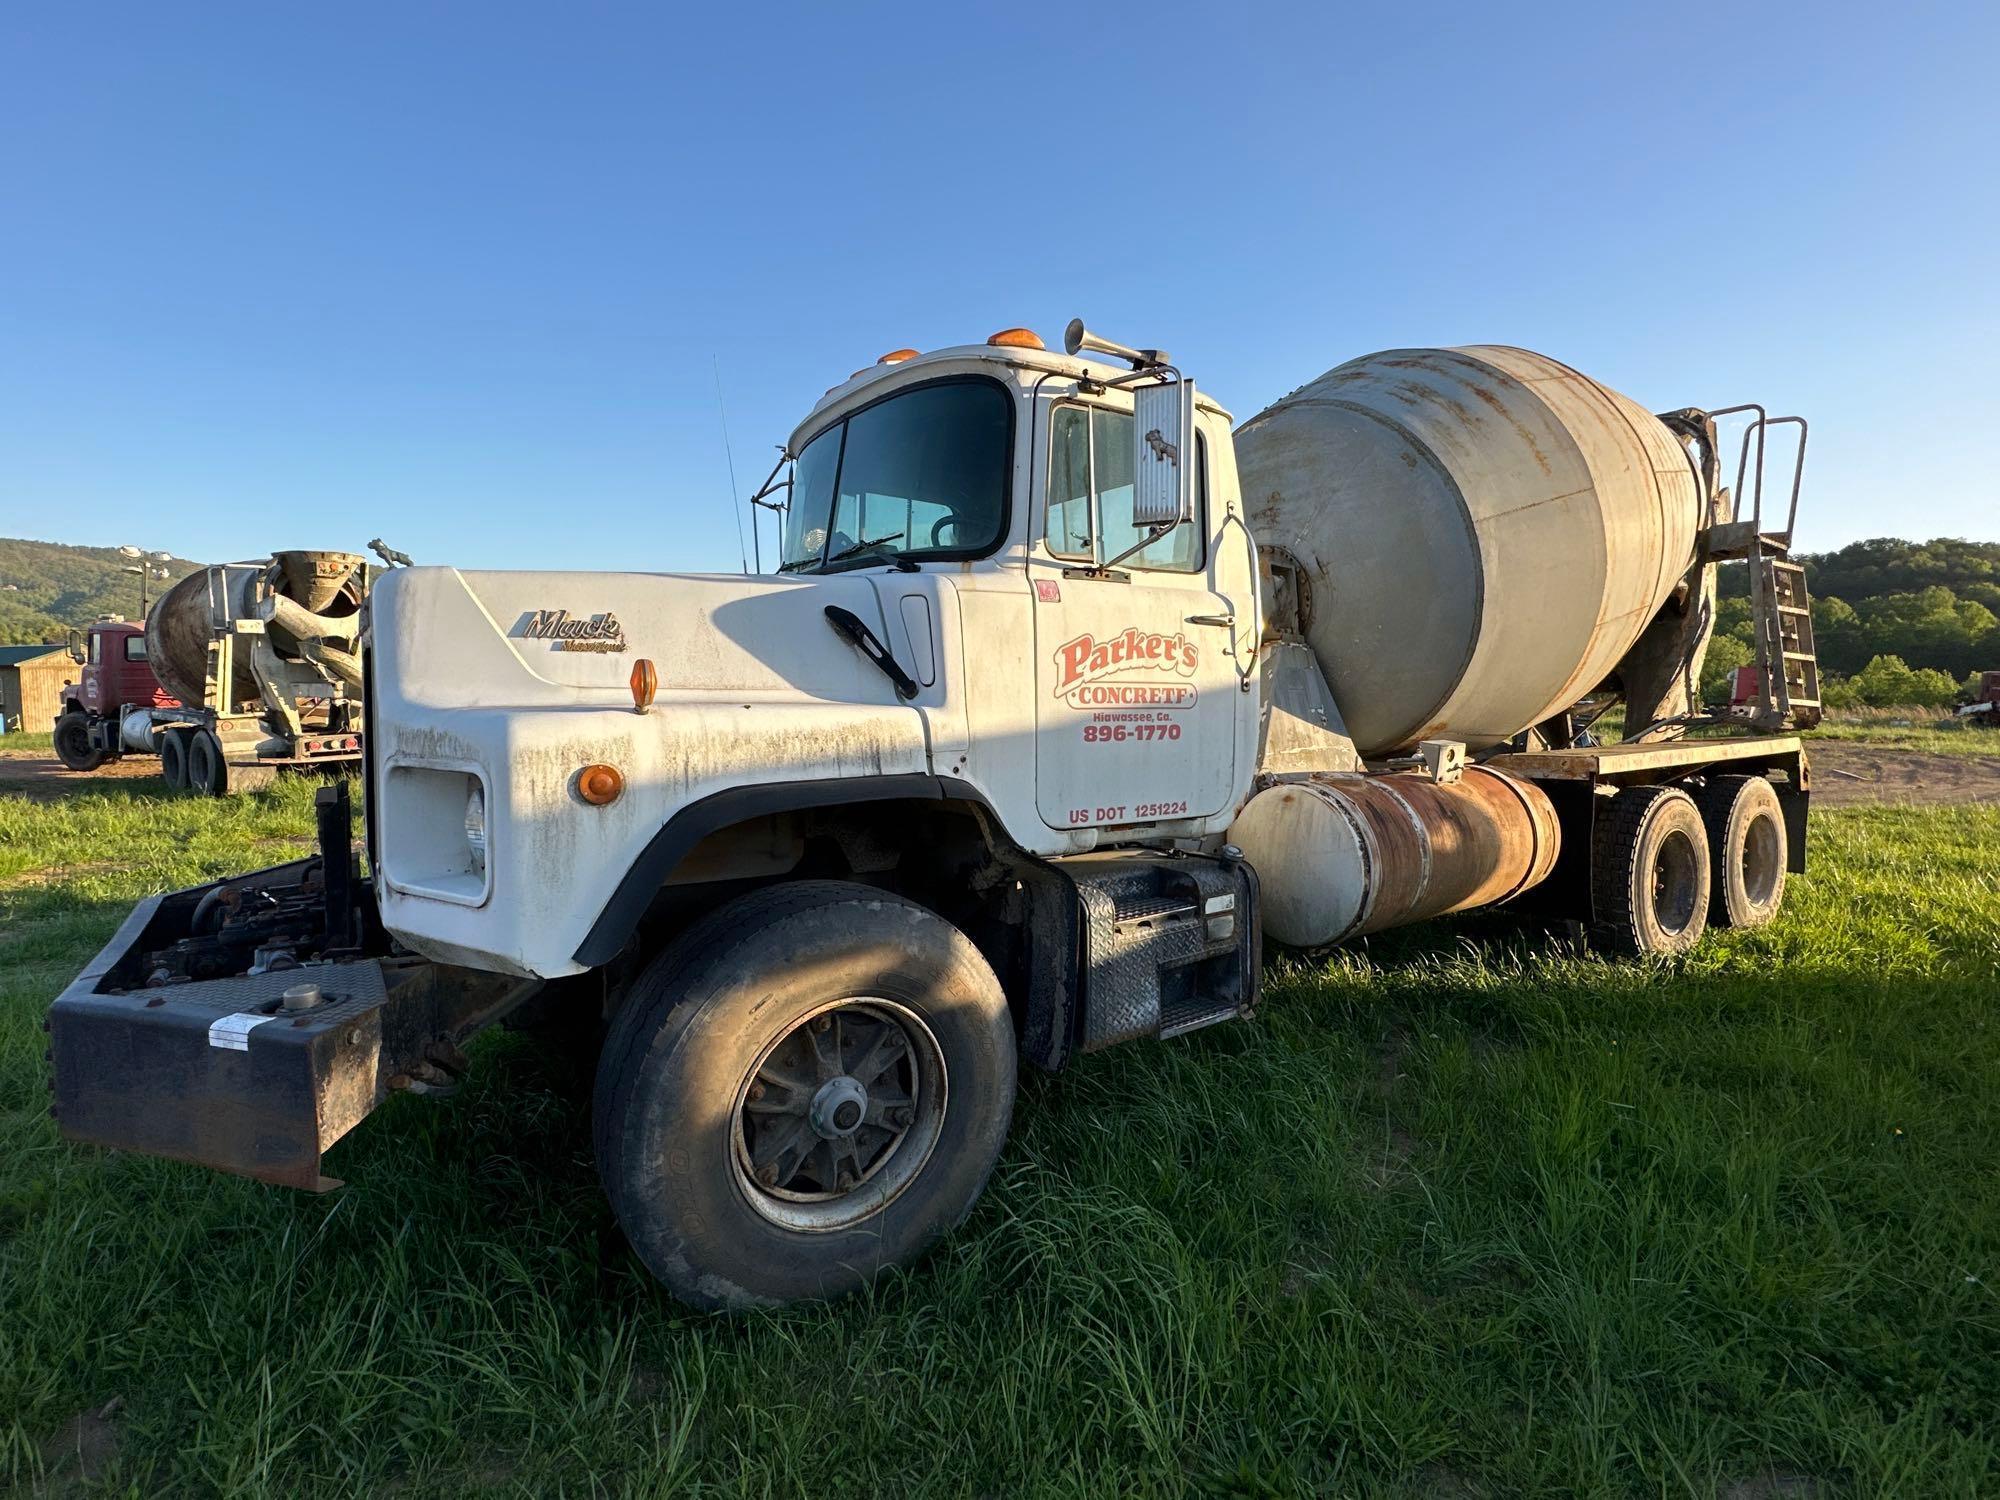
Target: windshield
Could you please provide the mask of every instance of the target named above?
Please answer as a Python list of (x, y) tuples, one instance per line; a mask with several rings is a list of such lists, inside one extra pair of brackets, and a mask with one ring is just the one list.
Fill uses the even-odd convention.
[(895, 557), (968, 556), (997, 546), (1006, 517), (1011, 400), (1001, 385), (976, 378), (920, 386), (872, 405), (817, 435), (798, 456), (784, 529), (781, 570), (863, 565)]

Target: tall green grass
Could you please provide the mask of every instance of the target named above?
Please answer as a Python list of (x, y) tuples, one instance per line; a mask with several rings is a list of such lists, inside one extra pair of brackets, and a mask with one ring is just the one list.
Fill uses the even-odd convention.
[(70, 1481), (55, 1441), (78, 1414), (120, 1398), (105, 1492), (1073, 1495), (1975, 1494), (1995, 1486), (2000, 1398), (2000, 977), (2000, 809), (1856, 810), (1818, 819), (1810, 873), (1773, 929), (1715, 938), (1683, 963), (1624, 967), (1566, 953), (1490, 921), (1430, 925), (1321, 965), (1279, 964), (1258, 1020), (1087, 1058), (1059, 1077), (1026, 1077), (1013, 1140), (975, 1217), (926, 1264), (851, 1302), (715, 1321), (683, 1311), (646, 1278), (607, 1219), (590, 1169), (584, 1074), (514, 1034), (489, 1038), (456, 1098), (395, 1100), (331, 1155), (347, 1189), (315, 1198), (160, 1162), (63, 1146), (44, 1112), (41, 1011), (141, 893), (292, 856), (310, 830), (309, 786), (219, 804), (180, 799), (138, 780), (39, 806), (0, 798), (0, 1473), (22, 1487)]

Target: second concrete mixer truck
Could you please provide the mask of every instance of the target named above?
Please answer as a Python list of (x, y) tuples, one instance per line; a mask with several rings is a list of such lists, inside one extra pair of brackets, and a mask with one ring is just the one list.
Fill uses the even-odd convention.
[(54, 749), (65, 767), (82, 772), (130, 755), (158, 756), (167, 786), (219, 797), (271, 785), (282, 769), (342, 769), (360, 760), (363, 734), (360, 665), (355, 643), (372, 570), (360, 556), (336, 551), (287, 550), (266, 559), (211, 565), (182, 578), (156, 600), (142, 627), (111, 618), (74, 633), (71, 651), (82, 672), (67, 688), (54, 728)]
[[(1764, 499), (1765, 446), (1804, 428), (1758, 410), (1650, 412), (1552, 358), (1502, 347), (1397, 350), (1344, 363), (1238, 428), (1162, 351), (1122, 347), (1073, 325), (1060, 353), (1023, 328), (927, 354), (899, 349), (830, 390), (794, 432), (758, 500), (780, 518), (776, 571), (755, 576), (397, 569), (378, 580), (366, 608), (366, 871), (351, 844), (345, 784), (321, 790), (319, 856), (146, 901), (50, 1010), (55, 1107), (64, 1135), (319, 1190), (325, 1151), (391, 1094), (448, 1090), (467, 1067), (466, 1039), (493, 1021), (581, 1019), (598, 1032), (595, 1156), (611, 1205), (640, 1257), (681, 1298), (710, 1309), (835, 1294), (912, 1257), (970, 1210), (1007, 1137), (1020, 1059), (1047, 1069), (1129, 1039), (1170, 1037), (1253, 1011), (1266, 941), (1314, 953), (1392, 926), (1486, 905), (1580, 925), (1606, 950), (1645, 957), (1683, 951), (1710, 925), (1770, 922), (1803, 859), (1815, 669), (1801, 575), (1787, 557), (1798, 486)], [(1720, 563), (1747, 567), (1759, 625), (1760, 690), (1744, 707), (1708, 709), (1696, 691)], [(1732, 485), (1716, 417), (1745, 428)]]

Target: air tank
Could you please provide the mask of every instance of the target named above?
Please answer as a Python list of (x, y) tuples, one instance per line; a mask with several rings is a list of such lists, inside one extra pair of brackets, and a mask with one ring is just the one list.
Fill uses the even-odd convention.
[(1519, 348), (1480, 346), (1383, 351), (1342, 364), (1251, 418), (1235, 435), (1242, 492), (1258, 539), (1292, 554), (1303, 578), (1301, 625), (1360, 753), (1391, 756), (1429, 738), (1453, 738), (1476, 748), (1497, 744), (1584, 696), (1611, 672), (1690, 567), (1704, 498), (1692, 460), (1670, 431), (1638, 404), (1552, 359)]

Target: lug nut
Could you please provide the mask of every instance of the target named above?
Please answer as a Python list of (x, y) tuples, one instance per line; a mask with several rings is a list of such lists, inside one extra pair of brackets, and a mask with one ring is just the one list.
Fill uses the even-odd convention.
[(765, 1096), (766, 1090), (764, 1085), (760, 1082), (753, 1082), (749, 1088), (747, 1098), (753, 1102), (761, 1101)]
[(837, 1177), (837, 1189), (843, 1192), (852, 1190), (856, 1184), (856, 1178), (849, 1172), (843, 1171)]
[(824, 1034), (831, 1028), (831, 1017), (822, 1015), (813, 1021), (813, 1028), (816, 1033)]
[(767, 1187), (774, 1187), (778, 1181), (775, 1165), (767, 1165), (756, 1172), (756, 1180), (761, 1184)]
[(908, 1128), (913, 1121), (913, 1110), (908, 1107), (896, 1107), (889, 1112), (890, 1124), (899, 1129)]

